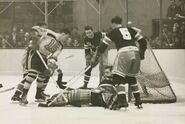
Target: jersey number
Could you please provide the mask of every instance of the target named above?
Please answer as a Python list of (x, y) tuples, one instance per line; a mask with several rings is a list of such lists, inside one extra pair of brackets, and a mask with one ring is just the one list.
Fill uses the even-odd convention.
[(61, 44), (59, 44), (54, 40), (52, 39), (50, 43), (49, 44), (45, 46), (45, 50), (46, 48), (49, 52), (54, 53), (58, 48), (59, 50), (60, 45)]
[(127, 28), (121, 28), (119, 29), (122, 35), (124, 40), (131, 40), (131, 35)]

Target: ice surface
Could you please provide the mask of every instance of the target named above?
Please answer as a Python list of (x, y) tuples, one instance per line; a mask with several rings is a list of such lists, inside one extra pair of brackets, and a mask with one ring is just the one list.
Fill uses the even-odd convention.
[[(25, 107), (21, 106), (18, 104), (12, 104), (10, 100), (15, 90), (0, 94), (0, 124), (184, 124), (185, 118), (185, 82), (178, 82), (174, 80), (170, 80), (173, 89), (176, 94), (178, 99), (176, 103), (168, 104), (143, 104), (144, 109), (140, 110), (136, 109), (136, 108), (131, 102), (127, 112), (123, 109), (119, 111), (112, 111), (99, 107), (80, 107), (82, 108), (74, 107), (65, 107), (43, 108), (37, 107), (37, 105), (34, 101), (35, 90), (36, 88), (35, 81), (33, 84), (28, 95), (29, 104)], [(2, 88), (6, 88), (16, 86), (18, 82), (22, 79), (21, 75), (0, 75), (0, 82), (5, 86)], [(51, 79), (45, 93), (53, 94), (59, 91), (56, 86), (53, 80)], [(92, 77), (90, 83), (89, 87), (96, 87), (98, 83), (98, 77)], [(71, 86), (73, 87), (77, 87), (81, 86), (82, 82), (82, 78)], [(64, 80), (68, 80), (72, 77), (66, 76), (68, 77), (64, 77)]]

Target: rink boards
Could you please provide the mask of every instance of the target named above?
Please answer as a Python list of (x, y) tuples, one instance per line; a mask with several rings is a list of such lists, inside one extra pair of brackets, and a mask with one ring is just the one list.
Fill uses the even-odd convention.
[[(185, 49), (156, 49), (158, 50), (154, 50), (154, 52), (162, 68), (168, 77), (171, 78), (179, 80), (185, 80), (184, 76), (185, 74)], [(61, 69), (63, 70), (64, 74), (69, 75), (73, 75), (77, 73), (82, 70), (85, 66), (85, 64), (84, 49), (64, 49), (60, 55), (58, 60), (58, 64)], [(22, 72), (22, 68), (21, 61), (24, 51), (24, 49), (1, 49), (0, 52), (0, 59), (1, 57), (0, 66), (0, 74), (21, 74)], [(116, 54), (116, 50), (110, 50), (109, 53), (109, 63), (112, 64)], [(93, 70), (92, 75), (97, 76), (99, 75), (99, 68), (97, 67)]]

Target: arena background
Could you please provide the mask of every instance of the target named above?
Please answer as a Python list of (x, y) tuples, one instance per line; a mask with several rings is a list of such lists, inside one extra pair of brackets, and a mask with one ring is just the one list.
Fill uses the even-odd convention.
[[(164, 25), (168, 25), (168, 29), (171, 30), (173, 26), (174, 22), (173, 20), (167, 20), (167, 10), (170, 5), (170, 0), (107, 0), (0, 0), (0, 34), (5, 37), (9, 35), (13, 32), (14, 28), (16, 28), (16, 32), (22, 33), (20, 30), (23, 30), (23, 34), (24, 33), (29, 33), (30, 27), (39, 22), (44, 21), (48, 24), (49, 28), (57, 31), (61, 28), (69, 28), (72, 32), (74, 28), (77, 28), (77, 32), (79, 36), (83, 36), (84, 30), (84, 26), (91, 25), (94, 29), (94, 31), (105, 31), (105, 32), (110, 30), (110, 19), (115, 16), (121, 16), (123, 19), (123, 24), (126, 25), (130, 20), (132, 23), (132, 25), (142, 29), (142, 34), (150, 39), (150, 42), (153, 48), (185, 48), (184, 39), (181, 44), (173, 45), (174, 41), (170, 41), (168, 37), (162, 35)], [(65, 47), (81, 48), (83, 46), (82, 39), (76, 36), (72, 36), (68, 43), (65, 43)], [(3, 48), (24, 48), (27, 42), (25, 43), (17, 43), (16, 45), (12, 45), (12, 41), (8, 40), (10, 44)], [(77, 40), (79, 44), (77, 45), (73, 42)], [(177, 5), (180, 5), (179, 1), (176, 1)], [(179, 26), (182, 21), (178, 20)]]

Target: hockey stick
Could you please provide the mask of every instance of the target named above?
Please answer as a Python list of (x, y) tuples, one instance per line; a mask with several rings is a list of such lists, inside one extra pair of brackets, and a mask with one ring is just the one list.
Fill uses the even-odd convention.
[(0, 93), (2, 93), (10, 91), (15, 89), (15, 87), (11, 87), (11, 88), (4, 89), (0, 91)]
[(64, 90), (68, 90), (66, 89), (70, 88), (70, 86), (82, 76), (85, 72), (91, 68), (91, 66), (90, 66), (86, 67), (86, 68), (81, 70), (78, 74), (74, 75), (71, 79), (67, 81), (68, 85)]
[[(47, 70), (48, 68), (48, 67), (46, 63), (38, 50), (36, 50), (36, 52), (44, 65)], [(55, 83), (57, 83), (55, 79), (52, 77), (50, 78), (52, 79), (56, 82)], [(57, 84), (56, 85), (56, 87), (59, 88)]]
[[(70, 88), (71, 85), (79, 79), (82, 75), (83, 74), (89, 69), (92, 67), (90, 66), (87, 67), (71, 78), (68, 82), (68, 86), (65, 86), (67, 87), (63, 90), (68, 90), (66, 89)], [(47, 105), (50, 106), (62, 95), (63, 97), (63, 92), (61, 92)], [(74, 79), (75, 79), (75, 80), (74, 81)], [(70, 83), (69, 84), (69, 82), (70, 82)], [(64, 96), (64, 98), (65, 98), (65, 97)]]

